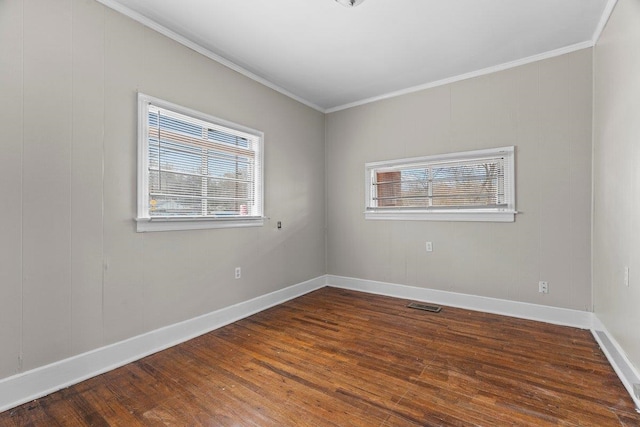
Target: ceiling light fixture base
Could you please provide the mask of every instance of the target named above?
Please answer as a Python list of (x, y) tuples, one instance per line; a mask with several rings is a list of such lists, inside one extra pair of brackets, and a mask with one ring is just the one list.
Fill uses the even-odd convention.
[(337, 2), (342, 5), (346, 7), (354, 7), (358, 5), (364, 1), (365, 0), (334, 0)]

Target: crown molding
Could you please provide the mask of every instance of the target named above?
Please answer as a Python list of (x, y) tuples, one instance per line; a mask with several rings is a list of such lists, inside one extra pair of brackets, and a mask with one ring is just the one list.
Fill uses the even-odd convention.
[(600, 20), (592, 37), (593, 46), (598, 42), (601, 35), (617, 3), (617, 0), (609, 0), (606, 5)]
[(329, 108), (324, 108), (290, 92), (289, 91), (196, 43), (114, 0), (97, 0), (98, 2), (187, 47), (224, 66), (315, 110), (327, 114), (420, 91), (445, 85), (509, 69), (535, 62), (559, 56), (595, 46), (615, 7), (617, 0), (608, 0), (600, 20), (591, 40), (571, 45), (550, 51), (478, 70), (407, 88)]
[(517, 67), (531, 63), (555, 57), (574, 52), (580, 50), (593, 47), (594, 45), (593, 41), (586, 41), (554, 50), (513, 61), (493, 66), (429, 83), (423, 84), (377, 96), (326, 109), (325, 113), (331, 113), (375, 102), (408, 94), (453, 83)]
[(324, 113), (325, 109), (315, 104), (292, 93), (268, 80), (257, 75), (235, 63), (207, 49), (179, 34), (163, 26), (141, 14), (113, 0), (96, 0), (100, 3), (130, 18), (155, 31), (216, 62), (286, 96), (320, 112)]

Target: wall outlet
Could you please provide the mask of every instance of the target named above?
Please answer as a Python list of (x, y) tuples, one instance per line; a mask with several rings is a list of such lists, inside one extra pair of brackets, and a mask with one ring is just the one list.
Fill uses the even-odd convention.
[(637, 384), (633, 384), (633, 388), (635, 397), (638, 399), (640, 399), (640, 384), (636, 383)]
[(241, 267), (236, 267), (235, 270), (235, 279), (240, 279), (241, 277)]
[(630, 267), (626, 266), (624, 268), (624, 285), (627, 287), (629, 287), (629, 268)]
[(546, 294), (550, 292), (549, 291), (548, 282), (544, 281), (539, 281), (539, 292), (542, 293)]
[(426, 242), (426, 251), (428, 252), (432, 252), (433, 250), (433, 246), (432, 242)]

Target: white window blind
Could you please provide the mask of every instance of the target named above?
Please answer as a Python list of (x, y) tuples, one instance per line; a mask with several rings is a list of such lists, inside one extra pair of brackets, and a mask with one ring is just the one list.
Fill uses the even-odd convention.
[[(262, 195), (262, 133), (163, 101), (140, 94), (139, 99), (140, 118), (139, 167), (139, 201), (138, 224), (157, 221), (208, 221), (226, 222), (226, 226), (235, 225), (250, 225), (252, 220), (262, 221), (263, 210)], [(209, 228), (201, 226), (179, 226), (179, 228)], [(143, 231), (148, 231), (149, 226), (142, 225)]]
[[(432, 219), (496, 221), (512, 221), (515, 209), (514, 165), (514, 147), (502, 148), (381, 162), (366, 163), (366, 213), (368, 219)], [(491, 214), (503, 214), (497, 216)]]

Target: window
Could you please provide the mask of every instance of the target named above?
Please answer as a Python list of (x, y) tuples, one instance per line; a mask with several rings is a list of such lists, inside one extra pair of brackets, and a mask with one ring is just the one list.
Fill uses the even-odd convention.
[(138, 168), (138, 208), (137, 231), (154, 231), (263, 225), (262, 153), (263, 133), (142, 94), (138, 94), (139, 115)]
[(514, 146), (501, 148), (370, 163), (365, 164), (366, 209), (365, 214), (366, 219), (440, 220), (513, 222), (515, 213), (514, 156)]

